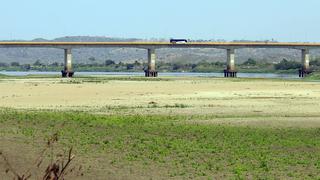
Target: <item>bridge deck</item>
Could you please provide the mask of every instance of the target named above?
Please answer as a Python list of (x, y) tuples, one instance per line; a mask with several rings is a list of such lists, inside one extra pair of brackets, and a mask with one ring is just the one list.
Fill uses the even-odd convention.
[(69, 47), (73, 47), (77, 48), (82, 47), (122, 47), (143, 48), (147, 48), (151, 47), (156, 48), (320, 48), (320, 43), (290, 43), (282, 42), (278, 43), (272, 42), (191, 42), (179, 44), (178, 42), (177, 44), (166, 42), (0, 42), (0, 47), (55, 47), (60, 48)]

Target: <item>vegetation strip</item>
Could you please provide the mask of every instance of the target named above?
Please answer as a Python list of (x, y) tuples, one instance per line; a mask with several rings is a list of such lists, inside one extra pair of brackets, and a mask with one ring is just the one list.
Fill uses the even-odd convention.
[[(180, 123), (187, 120), (197, 120), (192, 116), (167, 116), (133, 115), (129, 116), (115, 115), (110, 116), (73, 112), (66, 112), (40, 111), (28, 112), (3, 109), (0, 113), (0, 138), (16, 137), (27, 138), (27, 142), (34, 141), (48, 137), (54, 132), (58, 132), (61, 139), (59, 143), (63, 146), (73, 146), (86, 167), (102, 167), (132, 166), (138, 163), (147, 170), (150, 166), (157, 167), (163, 172), (163, 177), (176, 177), (187, 178), (204, 177), (229, 178), (233, 177), (244, 178), (279, 177), (285, 178), (292, 177), (299, 178), (303, 177), (313, 179), (319, 178), (320, 164), (320, 129), (280, 128), (269, 128), (235, 127), (224, 125), (208, 125)], [(108, 158), (108, 161), (99, 161), (94, 165), (88, 160), (95, 157)], [(90, 173), (95, 173), (95, 169), (91, 169)]]

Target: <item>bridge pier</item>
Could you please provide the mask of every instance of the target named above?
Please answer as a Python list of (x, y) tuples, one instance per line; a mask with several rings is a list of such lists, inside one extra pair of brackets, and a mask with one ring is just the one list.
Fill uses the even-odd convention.
[(155, 49), (153, 48), (149, 49), (148, 50), (148, 68), (149, 69), (145, 70), (145, 77), (156, 77), (158, 76), (158, 72), (156, 70), (156, 66), (155, 64), (156, 60), (156, 56)]
[(235, 49), (231, 48), (233, 49), (227, 49), (227, 67), (224, 71), (224, 77), (237, 77), (237, 72), (235, 68)]
[(310, 69), (310, 64), (309, 66), (310, 58), (309, 49), (302, 49), (302, 65), (300, 70), (299, 71), (299, 77), (304, 77), (312, 72)]
[(74, 73), (72, 69), (72, 50), (70, 49), (64, 49), (64, 70), (61, 71), (62, 75), (62, 77), (71, 77), (75, 74)]

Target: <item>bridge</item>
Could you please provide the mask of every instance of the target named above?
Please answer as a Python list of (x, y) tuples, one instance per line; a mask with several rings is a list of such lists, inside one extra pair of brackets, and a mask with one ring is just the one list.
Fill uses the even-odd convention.
[(145, 77), (157, 77), (158, 75), (156, 68), (156, 49), (163, 48), (217, 48), (226, 50), (227, 60), (227, 66), (223, 73), (225, 77), (237, 77), (237, 72), (235, 64), (235, 50), (242, 48), (279, 48), (296, 49), (301, 51), (301, 63), (302, 65), (299, 71), (299, 77), (304, 77), (311, 72), (309, 67), (310, 55), (309, 50), (311, 49), (320, 48), (320, 43), (292, 43), (258, 42), (194, 42), (182, 43), (156, 42), (12, 42), (4, 41), (0, 43), (0, 48), (19, 48), (23, 47), (32, 48), (58, 48), (64, 50), (64, 69), (60, 72), (62, 72), (62, 77), (72, 77), (74, 73), (72, 66), (72, 49), (77, 48), (139, 48), (147, 50), (148, 58), (148, 67), (145, 71)]

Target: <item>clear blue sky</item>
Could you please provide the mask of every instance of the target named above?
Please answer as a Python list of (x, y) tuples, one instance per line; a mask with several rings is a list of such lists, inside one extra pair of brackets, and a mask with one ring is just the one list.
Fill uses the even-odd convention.
[(202, 39), (224, 39), (228, 40), (241, 39), (259, 40), (272, 39), (283, 41), (303, 41), (320, 42), (320, 0), (268, 0), (2, 0), (0, 8), (0, 39), (24, 39), (28, 40), (40, 37), (50, 39), (63, 36), (88, 35), (93, 36), (125, 37), (140, 38), (167, 38), (174, 37), (179, 38)]

